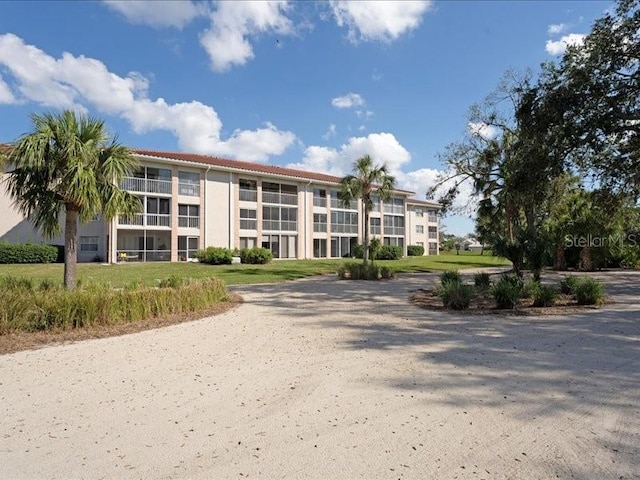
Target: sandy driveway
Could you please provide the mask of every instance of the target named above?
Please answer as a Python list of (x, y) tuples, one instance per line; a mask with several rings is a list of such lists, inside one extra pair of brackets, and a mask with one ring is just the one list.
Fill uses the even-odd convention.
[(328, 277), (277, 285), (237, 288), (247, 303), (221, 316), (121, 337), (87, 341), (0, 356), (0, 478), (278, 478), (551, 479), (640, 479), (640, 274), (618, 274), (616, 290), (626, 302), (571, 317), (532, 317), (452, 315), (423, 311), (406, 303), (410, 291), (434, 281), (434, 275), (405, 275), (396, 281), (375, 283), (339, 281)]

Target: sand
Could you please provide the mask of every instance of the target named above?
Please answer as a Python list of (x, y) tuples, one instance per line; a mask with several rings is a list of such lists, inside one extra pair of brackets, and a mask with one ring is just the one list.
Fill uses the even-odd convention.
[(617, 301), (599, 310), (563, 316), (458, 315), (422, 310), (408, 303), (410, 292), (436, 282), (433, 274), (404, 275), (395, 281), (377, 283), (340, 281), (333, 277), (314, 278), (283, 284), (234, 288), (247, 302), (223, 315), (124, 336), (85, 341), (0, 356), (0, 478), (145, 478), (389, 479), (402, 478), (425, 479), (640, 479), (640, 273), (628, 272), (603, 275)]

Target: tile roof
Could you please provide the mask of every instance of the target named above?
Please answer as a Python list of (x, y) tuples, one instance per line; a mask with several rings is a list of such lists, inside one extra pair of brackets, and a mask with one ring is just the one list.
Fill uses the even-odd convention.
[[(136, 155), (141, 156), (198, 163), (208, 165), (259, 173), (284, 176), (298, 178), (304, 180), (314, 180), (327, 183), (338, 184), (342, 177), (303, 170), (263, 164), (243, 161), (226, 159), (218, 157), (180, 152), (161, 151), (140, 149), (131, 149)], [(409, 194), (413, 194), (414, 192), (399, 189), (395, 189), (396, 192)]]
[(409, 198), (408, 200), (407, 198), (407, 204), (414, 205), (421, 205), (433, 207), (441, 208), (441, 206), (438, 202), (434, 201), (417, 199), (413, 198)]

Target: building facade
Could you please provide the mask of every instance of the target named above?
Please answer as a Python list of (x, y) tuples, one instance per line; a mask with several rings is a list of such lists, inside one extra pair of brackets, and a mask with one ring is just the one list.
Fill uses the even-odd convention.
[[(354, 245), (363, 241), (362, 202), (356, 201), (344, 206), (338, 199), (340, 177), (293, 169), (184, 153), (143, 150), (133, 150), (141, 165), (134, 175), (123, 180), (121, 187), (138, 196), (144, 208), (135, 218), (116, 218), (109, 222), (98, 219), (78, 227), (78, 261), (185, 261), (193, 258), (198, 250), (211, 246), (233, 248), (260, 246), (271, 250), (276, 258), (335, 258), (349, 256)], [(438, 204), (410, 198), (412, 192), (396, 189), (389, 201), (376, 200), (370, 216), (370, 238), (379, 238), (384, 244), (401, 246), (406, 253), (406, 245), (424, 245), (426, 255), (438, 254)], [(11, 205), (4, 191), (0, 199), (0, 240), (12, 242), (42, 242), (41, 236)], [(47, 243), (63, 244), (63, 239), (50, 239)]]

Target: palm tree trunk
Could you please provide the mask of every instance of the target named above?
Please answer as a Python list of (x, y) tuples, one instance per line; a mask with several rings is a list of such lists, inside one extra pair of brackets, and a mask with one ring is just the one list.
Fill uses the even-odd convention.
[(364, 244), (363, 255), (363, 263), (367, 265), (369, 254), (368, 250), (369, 248), (369, 214), (368, 209), (365, 204), (364, 209), (364, 231), (363, 240)]
[(77, 262), (77, 236), (78, 214), (78, 210), (74, 207), (67, 205), (66, 208), (65, 231), (64, 274), (64, 285), (67, 290), (75, 290), (77, 285), (77, 274), (76, 270)]
[(556, 248), (554, 262), (554, 270), (558, 271), (562, 271), (566, 270), (565, 246), (565, 243), (562, 241), (558, 241), (556, 244)]

